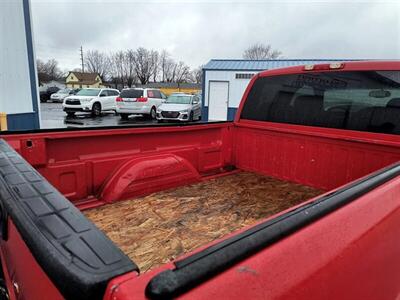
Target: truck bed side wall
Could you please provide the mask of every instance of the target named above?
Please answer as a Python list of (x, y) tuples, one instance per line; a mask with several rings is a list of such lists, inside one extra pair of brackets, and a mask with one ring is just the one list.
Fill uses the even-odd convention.
[[(107, 179), (125, 163), (132, 159), (152, 157), (153, 155), (168, 154), (173, 154), (191, 164), (198, 173), (203, 174), (211, 173), (231, 163), (231, 123), (222, 123), (182, 127), (168, 127), (101, 130), (70, 132), (61, 132), (3, 136), (11, 145), (54, 186), (76, 205), (86, 200), (96, 201)], [(148, 177), (154, 177), (151, 173)]]
[(243, 121), (235, 125), (235, 159), (234, 164), (241, 169), (258, 172), (275, 177), (326, 190), (333, 189), (370, 173), (390, 164), (400, 160), (400, 136), (361, 132), (349, 131), (274, 123), (250, 121)]
[(58, 189), (76, 204), (82, 203), (86, 200), (96, 203), (102, 188), (109, 177), (128, 161), (137, 158), (150, 158), (154, 155), (167, 153), (176, 155), (186, 160), (201, 174), (207, 174), (227, 165), (234, 165), (239, 168), (327, 190), (337, 187), (396, 161), (400, 159), (400, 137), (389, 135), (364, 132), (359, 132), (272, 123), (240, 120), (234, 126), (230, 123), (210, 124), (185, 127), (123, 129), (71, 132), (62, 132), (4, 136), (6, 140)]

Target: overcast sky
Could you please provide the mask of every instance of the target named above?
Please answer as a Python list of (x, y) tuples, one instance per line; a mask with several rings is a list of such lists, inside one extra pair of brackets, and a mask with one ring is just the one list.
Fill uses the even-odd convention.
[(284, 58), (367, 58), (400, 59), (400, 1), (251, 1), (79, 1), (63, 0), (51, 1), (31, 0), (34, 34), (37, 57), (46, 60), (52, 58), (58, 59), (61, 69), (72, 69), (80, 66), (79, 48), (82, 44), (84, 50), (96, 49), (107, 52), (123, 49), (136, 48), (141, 46), (158, 50), (167, 49), (176, 60), (182, 60), (192, 67), (196, 67), (207, 62), (213, 58), (241, 58), (244, 49), (253, 43), (259, 42), (271, 44), (273, 48), (282, 51)]

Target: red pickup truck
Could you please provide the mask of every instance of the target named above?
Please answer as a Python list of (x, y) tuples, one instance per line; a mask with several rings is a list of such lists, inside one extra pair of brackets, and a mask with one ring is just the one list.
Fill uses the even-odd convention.
[(371, 61), (301, 66), (265, 71), (254, 76), (245, 92), (234, 122), (138, 127), (45, 130), (2, 134), (0, 142), (0, 221), (3, 295), (8, 294), (9, 299), (166, 299), (170, 298), (207, 299), (400, 299), (400, 74), (400, 62)]

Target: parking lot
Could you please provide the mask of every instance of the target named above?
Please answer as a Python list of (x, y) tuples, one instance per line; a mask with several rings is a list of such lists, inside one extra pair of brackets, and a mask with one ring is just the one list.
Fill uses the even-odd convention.
[(150, 120), (139, 115), (135, 116), (130, 116), (129, 120), (123, 120), (116, 114), (112, 112), (103, 112), (101, 117), (92, 117), (91, 114), (85, 113), (78, 113), (73, 117), (68, 117), (62, 109), (61, 103), (54, 103), (49, 102), (45, 103), (41, 103), (41, 114), (42, 128), (56, 128), (79, 127), (92, 127), (97, 126), (101, 127), (108, 126), (143, 125), (159, 124), (154, 120)]

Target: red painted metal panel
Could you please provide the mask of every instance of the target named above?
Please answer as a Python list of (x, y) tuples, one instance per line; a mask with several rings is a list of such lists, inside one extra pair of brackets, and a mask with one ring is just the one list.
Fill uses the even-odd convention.
[(196, 169), (185, 159), (176, 155), (168, 154), (156, 155), (133, 159), (126, 162), (111, 175), (106, 181), (103, 188), (100, 193), (100, 199), (108, 203), (117, 201), (123, 199), (127, 199), (147, 194), (156, 190), (164, 190), (169, 188), (192, 183), (200, 180), (200, 176)]
[(49, 164), (45, 167), (42, 167), (37, 169), (46, 179), (62, 193), (71, 200), (74, 201), (79, 200), (86, 197), (87, 193), (87, 186), (86, 167), (84, 162), (78, 162), (64, 163), (53, 164)]
[[(198, 125), (179, 127), (160, 127), (109, 129), (86, 131), (54, 132), (30, 134), (19, 134), (2, 136), (29, 162), (69, 199), (82, 209), (104, 203), (99, 196), (107, 178), (117, 170), (125, 163), (133, 159), (144, 159), (153, 157), (157, 155), (172, 154), (180, 157), (189, 163), (198, 172), (203, 175), (209, 175), (210, 171), (218, 172), (232, 161), (231, 123)], [(148, 182), (148, 193), (160, 190), (157, 186)], [(25, 150), (25, 140), (41, 141), (30, 144), (29, 152)], [(37, 157), (38, 153), (45, 153), (46, 158)]]
[(21, 154), (25, 157), (29, 157), (30, 161), (29, 162), (33, 165), (37, 166), (46, 164), (47, 159), (46, 146), (44, 138), (24, 138), (26, 139), (21, 139), (20, 144), (20, 148)]
[(253, 121), (242, 121), (235, 125), (235, 146), (234, 164), (241, 169), (258, 172), (279, 178), (327, 190), (335, 188), (381, 168), (400, 159), (400, 136), (361, 132), (349, 131), (343, 136), (343, 130), (293, 125)]
[(2, 266), (7, 282), (6, 282), (10, 293), (11, 299), (24, 299), (35, 300), (50, 299), (55, 300), (60, 299), (64, 299), (57, 289), (39, 265), (26, 245), (12, 221), (8, 219), (8, 241), (1, 241)]

